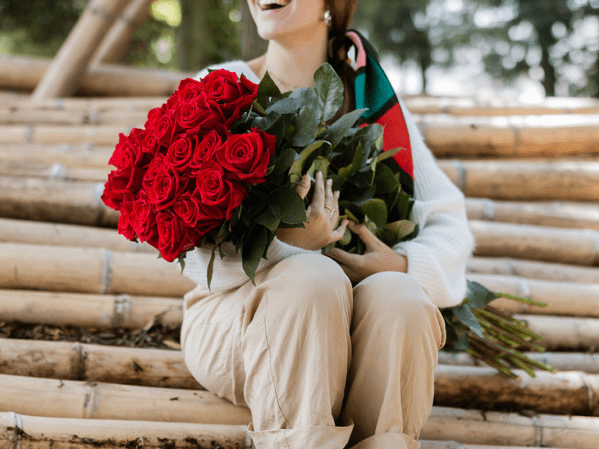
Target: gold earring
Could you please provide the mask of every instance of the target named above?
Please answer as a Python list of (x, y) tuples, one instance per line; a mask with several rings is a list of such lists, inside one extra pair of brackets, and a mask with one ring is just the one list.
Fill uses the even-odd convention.
[(332, 24), (332, 16), (330, 10), (326, 10), (324, 14), (324, 22), (327, 27), (330, 27)]

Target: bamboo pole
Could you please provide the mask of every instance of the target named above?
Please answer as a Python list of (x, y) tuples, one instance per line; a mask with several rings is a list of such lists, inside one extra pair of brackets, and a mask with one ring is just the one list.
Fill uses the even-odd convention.
[[(83, 95), (112, 96), (116, 97), (139, 96), (171, 96), (182, 79), (195, 76), (187, 72), (171, 72), (163, 70), (133, 68), (114, 65), (103, 64), (82, 75), (76, 93)], [(4, 76), (0, 78), (0, 88), (15, 89), (29, 91), (33, 90), (43, 77), (50, 67), (51, 60), (36, 58), (28, 58), (0, 56), (0, 72)], [(47, 104), (48, 100), (43, 100), (40, 104)], [(59, 104), (62, 99), (55, 99)], [(158, 104), (152, 107), (161, 106)]]
[(14, 143), (66, 144), (82, 144), (114, 147), (118, 143), (119, 133), (129, 134), (132, 127), (122, 126), (104, 126), (86, 125), (82, 126), (36, 125), (2, 125), (0, 128), (0, 142)]
[(574, 417), (544, 414), (528, 417), (517, 414), (494, 412), (485, 412), (443, 407), (433, 407), (432, 411), (420, 434), (420, 439), (431, 440), (454, 440), (464, 444), (538, 446), (545, 447), (561, 447), (581, 449), (596, 449), (599, 438), (599, 418), (591, 417)]
[(467, 196), (509, 200), (557, 200), (580, 201), (595, 201), (599, 199), (599, 162), (559, 162), (493, 161), (474, 161), (440, 160), (438, 165), (452, 181)]
[(414, 114), (448, 114), (456, 116), (501, 116), (524, 115), (569, 114), (584, 114), (599, 113), (599, 103), (596, 99), (590, 98), (564, 97), (548, 97), (539, 102), (531, 103), (495, 98), (489, 101), (484, 101), (469, 97), (453, 97), (405, 96), (404, 101), (408, 109)]
[(488, 274), (514, 276), (530, 279), (564, 282), (571, 282), (587, 284), (594, 283), (599, 285), (599, 269), (592, 267), (584, 267), (564, 264), (532, 261), (508, 258), (478, 257), (472, 257), (467, 264), (467, 272), (470, 274)]
[[(534, 360), (551, 366), (559, 371), (576, 371), (585, 372), (588, 374), (599, 374), (599, 354), (563, 352), (526, 352), (525, 355)], [(438, 364), (443, 365), (474, 366), (486, 366), (483, 362), (478, 359), (465, 352), (452, 352), (443, 350), (439, 352)]]
[(123, 295), (90, 295), (67, 293), (56, 293), (22, 290), (14, 290), (2, 289), (0, 293), (0, 302), (3, 321), (16, 321), (24, 323), (41, 324), (56, 326), (70, 326), (85, 327), (97, 329), (141, 329), (155, 320), (159, 324), (176, 327), (181, 325), (183, 314), (181, 300), (157, 297), (146, 297)]
[(490, 305), (504, 311), (511, 312), (553, 315), (599, 317), (599, 284), (585, 284), (566, 282), (541, 281), (512, 276), (473, 274), (469, 274), (467, 279), (480, 283), (492, 291), (504, 293), (529, 298), (535, 301), (546, 303), (547, 307), (540, 307), (502, 298), (494, 300)]
[(129, 294), (149, 296), (181, 296), (195, 287), (194, 283), (180, 272), (178, 265), (161, 260), (152, 254), (130, 253), (118, 252), (102, 248), (79, 248), (75, 247), (4, 243), (0, 245), (0, 287), (11, 289), (30, 289), (86, 293), (109, 294)]
[(121, 347), (65, 342), (6, 339), (0, 339), (0, 373), (23, 376), (110, 383), (197, 390), (202, 388), (189, 372), (185, 364), (181, 351)]
[(52, 98), (71, 95), (75, 92), (82, 73), (86, 71), (94, 51), (104, 37), (114, 21), (131, 0), (92, 0), (87, 5), (82, 15), (79, 19), (32, 94), (32, 101), (47, 98)]
[[(150, 265), (157, 254), (157, 250), (146, 243), (137, 243), (129, 241), (112, 229), (104, 229), (86, 226), (38, 222), (25, 220), (7, 219), (0, 218), (0, 244), (7, 243), (11, 244), (22, 243), (31, 245), (62, 246), (84, 248), (102, 248), (113, 251), (122, 252), (138, 252), (151, 254), (153, 258), (139, 259), (142, 265), (146, 259)], [(53, 249), (58, 252), (57, 248)]]
[(112, 26), (92, 58), (90, 65), (92, 67), (102, 63), (116, 63), (128, 48), (135, 31), (147, 18), (152, 0), (131, 0), (129, 4), (118, 19)]
[(525, 224), (542, 226), (572, 228), (589, 228), (599, 231), (599, 208), (596, 204), (563, 202), (556, 201), (550, 202), (534, 202), (494, 201), (490, 199), (466, 198), (466, 208), (469, 219)]
[(91, 168), (104, 168), (108, 166), (108, 162), (114, 150), (114, 147), (94, 147), (90, 145), (67, 145), (21, 144), (2, 144), (0, 147), (0, 161), (9, 162), (14, 162), (28, 164), (34, 163), (39, 164), (59, 164), (68, 167)]
[(599, 319), (593, 318), (563, 317), (528, 315), (514, 315), (514, 317), (527, 323), (530, 329), (534, 332), (543, 336), (543, 340), (538, 344), (546, 349), (551, 350), (587, 350), (594, 353), (599, 347)]
[(208, 424), (248, 424), (251, 420), (249, 408), (237, 406), (206, 391), (144, 387), (101, 383), (88, 383), (79, 381), (59, 380), (6, 375), (0, 375), (0, 411), (12, 411), (16, 413), (52, 417), (83, 419), (102, 419), (185, 422)]
[(109, 172), (115, 168), (109, 167), (107, 163), (104, 168), (94, 168), (68, 167), (58, 163), (50, 164), (46, 164), (31, 162), (24, 162), (4, 161), (0, 160), (0, 176), (30, 178), (38, 178), (51, 181), (68, 181), (99, 182), (106, 182)]
[(494, 368), (439, 365), (435, 371), (435, 405), (467, 408), (503, 410), (507, 409), (518, 410), (533, 410), (537, 412), (582, 415), (599, 415), (599, 401), (588, 399), (596, 397), (599, 393), (599, 376), (576, 372), (565, 372), (551, 373), (539, 371), (534, 378), (529, 376), (523, 370), (514, 370), (520, 379), (511, 379), (499, 373)]
[(470, 220), (469, 226), (475, 238), (476, 243), (474, 253), (480, 256), (489, 256), (493, 257), (502, 256), (552, 262), (569, 263), (579, 265), (599, 265), (599, 232), (587, 229), (583, 230), (577, 229), (573, 230), (506, 223), (499, 223)]
[(243, 425), (197, 424), (162, 422), (129, 421), (57, 418), (30, 416), (10, 412), (0, 414), (0, 446), (7, 449), (94, 449), (99, 447), (106, 448), (150, 448), (154, 449), (175, 448), (199, 448), (218, 447), (224, 449), (252, 449), (251, 441)]
[(415, 116), (427, 145), (436, 156), (447, 156), (451, 155), (472, 156), (479, 155), (501, 157), (560, 156), (571, 154), (591, 154), (597, 152), (597, 128), (599, 124), (599, 116), (595, 114), (566, 114), (562, 115), (515, 116), (509, 117), (455, 117), (448, 115)]
[(116, 227), (120, 213), (105, 206), (101, 199), (104, 188), (104, 183), (96, 183), (53, 181), (49, 181), (33, 178), (0, 177), (0, 216), (10, 218), (100, 226), (108, 226)]

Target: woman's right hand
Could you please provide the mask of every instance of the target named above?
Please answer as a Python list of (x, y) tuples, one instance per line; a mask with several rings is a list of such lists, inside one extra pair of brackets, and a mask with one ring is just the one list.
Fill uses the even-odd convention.
[[(279, 240), (294, 246), (309, 250), (319, 250), (331, 243), (337, 242), (343, 238), (348, 221), (344, 220), (337, 229), (335, 229), (339, 216), (339, 209), (338, 205), (339, 191), (333, 192), (331, 179), (325, 183), (321, 172), (317, 172), (312, 202), (306, 212), (308, 220), (305, 224), (305, 228), (282, 228), (277, 231), (276, 236)], [(294, 190), (304, 199), (308, 193), (311, 185), (310, 177), (305, 174)]]

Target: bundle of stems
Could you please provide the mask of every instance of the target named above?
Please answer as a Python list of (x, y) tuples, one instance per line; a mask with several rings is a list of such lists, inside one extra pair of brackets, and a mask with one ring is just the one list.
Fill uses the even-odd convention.
[(544, 348), (536, 343), (543, 340), (542, 336), (529, 329), (526, 323), (499, 310), (489, 304), (493, 299), (504, 298), (544, 308), (547, 304), (513, 295), (499, 292), (492, 292), (476, 282), (469, 282), (467, 296), (461, 305), (443, 310), (443, 314), (447, 325), (449, 345), (458, 350), (463, 350), (509, 377), (517, 379), (517, 375), (512, 372), (512, 368), (521, 369), (528, 373), (531, 377), (536, 377), (534, 369), (553, 372), (554, 368), (546, 364), (528, 357), (522, 351), (533, 351), (543, 352)]

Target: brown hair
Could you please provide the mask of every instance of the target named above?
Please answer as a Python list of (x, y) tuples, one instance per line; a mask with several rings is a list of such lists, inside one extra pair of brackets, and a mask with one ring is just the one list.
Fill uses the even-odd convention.
[(345, 35), (355, 12), (356, 6), (358, 0), (325, 0), (325, 10), (330, 10), (332, 21), (329, 32), (328, 53), (328, 61), (333, 67), (342, 80), (344, 85), (344, 104), (338, 113), (331, 121), (336, 120), (339, 116), (355, 109), (354, 88), (354, 83), (355, 73), (351, 66), (347, 61), (347, 53), (352, 44), (350, 40)]

